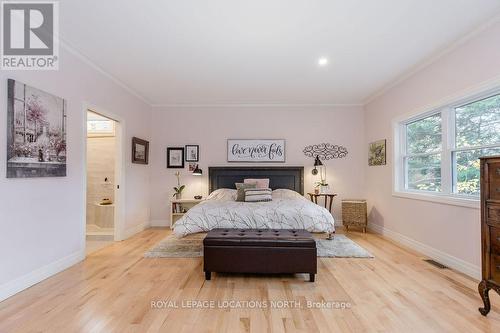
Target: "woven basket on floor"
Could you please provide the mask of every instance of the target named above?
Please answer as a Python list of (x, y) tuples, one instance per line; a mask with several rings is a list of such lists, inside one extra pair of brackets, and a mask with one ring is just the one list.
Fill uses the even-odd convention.
[(342, 200), (342, 222), (347, 231), (351, 227), (358, 227), (363, 228), (363, 232), (366, 232), (367, 222), (367, 204), (366, 200)]

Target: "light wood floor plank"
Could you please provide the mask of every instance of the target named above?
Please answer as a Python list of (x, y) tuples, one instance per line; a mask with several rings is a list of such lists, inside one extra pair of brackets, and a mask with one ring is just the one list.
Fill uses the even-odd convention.
[[(144, 252), (169, 234), (167, 229), (149, 229), (124, 242), (115, 243), (92, 254), (83, 262), (18, 294), (0, 304), (0, 332), (263, 332), (500, 332), (500, 297), (491, 291), (492, 310), (486, 319), (476, 310), (482, 304), (477, 292), (477, 281), (448, 269), (441, 270), (422, 261), (423, 256), (377, 235), (351, 232), (347, 235), (374, 255), (375, 259), (333, 258), (319, 258), (316, 283), (308, 283), (305, 274), (273, 276), (214, 274), (212, 281), (204, 281), (201, 258), (143, 258)], [(182, 302), (191, 300), (220, 301), (299, 301), (302, 308), (237, 308), (191, 309), (182, 308)], [(305, 307), (307, 302), (335, 301), (350, 303), (350, 309), (318, 309)], [(151, 308), (151, 301), (174, 301), (180, 308)]]

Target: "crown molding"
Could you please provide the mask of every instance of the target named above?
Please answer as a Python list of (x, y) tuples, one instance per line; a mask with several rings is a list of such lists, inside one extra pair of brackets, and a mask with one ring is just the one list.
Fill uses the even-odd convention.
[(297, 103), (222, 103), (202, 104), (198, 104), (181, 103), (177, 104), (152, 104), (152, 108), (208, 108), (219, 107), (223, 108), (232, 107), (232, 108), (237, 107), (274, 107), (278, 108), (283, 107), (362, 107), (365, 105), (362, 103), (347, 103), (343, 104), (327, 103), (310, 103), (312, 104), (304, 103), (303, 104)]
[(147, 99), (123, 82), (105, 70), (95, 63), (90, 59), (79, 51), (73, 47), (66, 41), (59, 37), (60, 46), (83, 62), (110, 80), (114, 83), (122, 88), (135, 97), (139, 99), (150, 107), (152, 107), (152, 103)]
[(500, 21), (500, 13), (497, 14), (468, 33), (451, 43), (438, 50), (422, 61), (411, 67), (383, 86), (367, 97), (363, 102), (365, 106), (385, 94), (398, 85), (402, 83), (419, 72), (433, 64), (459, 47)]

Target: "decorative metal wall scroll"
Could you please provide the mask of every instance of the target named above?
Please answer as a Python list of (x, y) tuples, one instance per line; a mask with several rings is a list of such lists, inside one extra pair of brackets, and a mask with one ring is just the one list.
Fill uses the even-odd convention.
[(306, 156), (314, 158), (317, 156), (322, 160), (328, 160), (333, 159), (344, 158), (348, 155), (348, 151), (345, 147), (328, 143), (321, 143), (321, 144), (306, 146), (303, 151)]

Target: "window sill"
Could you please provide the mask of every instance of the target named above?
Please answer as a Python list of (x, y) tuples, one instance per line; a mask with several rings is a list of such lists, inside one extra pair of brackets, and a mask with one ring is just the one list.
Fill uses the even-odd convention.
[(398, 191), (393, 191), (393, 196), (396, 197), (411, 199), (432, 202), (442, 204), (457, 206), (476, 209), (480, 209), (480, 199), (472, 199), (460, 197), (459, 196), (447, 195), (432, 194), (415, 192), (411, 192), (405, 191), (406, 192)]

